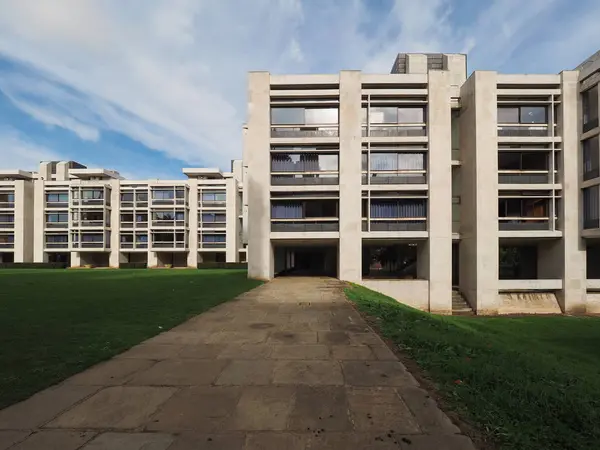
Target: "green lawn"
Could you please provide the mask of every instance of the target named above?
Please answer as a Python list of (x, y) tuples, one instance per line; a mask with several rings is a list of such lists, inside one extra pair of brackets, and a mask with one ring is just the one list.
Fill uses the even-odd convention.
[(0, 408), (21, 400), (46, 387), (54, 384), (98, 362), (109, 358), (148, 338), (172, 327), (191, 317), (257, 286), (260, 282), (247, 279), (245, 271), (236, 270), (0, 270)]
[(402, 305), (391, 299), (362, 287), (347, 288), (347, 295), (361, 311), (375, 317), (382, 334), (393, 341), (424, 370), (425, 374), (435, 383), (448, 405), (471, 423), (500, 448), (525, 450), (534, 449), (600, 449), (600, 317), (552, 317), (492, 318), (446, 317), (424, 313)]

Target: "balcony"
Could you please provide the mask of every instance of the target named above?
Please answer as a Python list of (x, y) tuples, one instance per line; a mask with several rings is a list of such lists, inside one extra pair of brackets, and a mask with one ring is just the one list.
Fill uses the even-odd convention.
[(427, 135), (427, 129), (425, 125), (419, 126), (409, 126), (401, 124), (396, 125), (371, 125), (370, 128), (363, 126), (362, 129), (362, 136), (365, 137), (418, 137)]
[(290, 220), (273, 219), (271, 223), (271, 232), (334, 232), (339, 231), (339, 224), (338, 219), (312, 220), (300, 220), (288, 219)]
[(333, 175), (313, 174), (307, 174), (297, 173), (295, 174), (279, 174), (271, 176), (271, 185), (276, 186), (299, 186), (304, 185), (304, 186), (327, 185), (339, 185), (339, 178), (337, 174)]
[(108, 222), (106, 222), (102, 219), (96, 219), (92, 220), (88, 219), (83, 219), (81, 220), (73, 220), (72, 226), (74, 227), (83, 228), (101, 228), (110, 226)]
[(427, 223), (425, 218), (418, 220), (412, 219), (389, 218), (383, 219), (377, 218), (379, 219), (371, 219), (369, 226), (371, 231), (427, 231)]
[(13, 249), (14, 247), (14, 242), (4, 242), (0, 241), (0, 249)]
[(68, 201), (57, 201), (59, 202), (51, 201), (47, 201), (46, 204), (46, 208), (52, 209), (55, 208), (60, 208), (64, 209), (68, 208), (69, 204)]
[(152, 227), (171, 227), (169, 228), (178, 227), (183, 227), (187, 226), (187, 224), (185, 220), (152, 220), (151, 225), (152, 223)]
[(69, 248), (69, 246), (68, 242), (46, 242), (45, 244), (45, 248), (50, 249), (65, 249)]
[(202, 222), (199, 227), (202, 228), (226, 228), (226, 222)]
[(550, 219), (546, 217), (501, 217), (499, 220), (499, 231), (551, 231)]
[(210, 248), (221, 249), (226, 248), (226, 243), (224, 242), (202, 242), (201, 244), (201, 248)]
[(72, 245), (73, 248), (90, 249), (96, 249), (108, 247), (110, 245), (105, 245), (104, 241), (83, 241), (79, 242), (73, 242)]
[(153, 248), (159, 248), (163, 249), (167, 248), (178, 249), (182, 249), (186, 248), (186, 243), (184, 242), (173, 242), (161, 241), (159, 242), (153, 242), (152, 245)]
[(14, 201), (0, 201), (0, 209), (14, 209), (15, 205)]
[(297, 125), (287, 126), (279, 125), (275, 127), (271, 127), (271, 138), (301, 138), (324, 137), (339, 137), (339, 131), (337, 126), (295, 126)]
[(498, 184), (546, 184), (551, 182), (549, 171), (519, 171), (501, 170), (498, 175)]
[[(398, 184), (427, 184), (427, 178), (423, 170), (421, 174), (398, 173), (394, 174), (382, 172), (376, 173), (371, 172), (370, 183), (368, 184), (375, 185)], [(366, 184), (367, 176), (363, 174), (362, 184)]]
[(513, 124), (509, 125), (498, 125), (498, 137), (545, 137), (550, 136), (550, 133), (548, 125), (538, 125), (534, 126), (528, 125), (520, 125)]
[(69, 225), (68, 222), (46, 222), (45, 224), (45, 228), (52, 229), (61, 229), (68, 228)]

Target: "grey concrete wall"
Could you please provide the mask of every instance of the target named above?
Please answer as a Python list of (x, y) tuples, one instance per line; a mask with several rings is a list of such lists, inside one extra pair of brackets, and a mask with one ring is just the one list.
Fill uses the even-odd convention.
[(240, 229), (239, 224), (239, 203), (238, 184), (236, 178), (229, 178), (226, 183), (226, 262), (239, 262), (239, 233)]
[(187, 258), (187, 264), (189, 267), (196, 268), (198, 264), (198, 253), (199, 213), (198, 200), (199, 202), (198, 181), (194, 179), (190, 179), (188, 182), (189, 189), (188, 196), (188, 202), (189, 206), (188, 213), (189, 214), (188, 219), (189, 232), (188, 239), (188, 246), (189, 250)]
[(362, 189), (361, 180), (361, 141), (361, 73), (357, 71), (341, 71), (340, 76), (340, 108), (339, 117), (340, 135), (339, 182), (340, 188), (339, 211), (339, 225), (340, 237), (339, 241), (338, 276), (341, 280), (355, 282), (362, 280), (362, 234), (361, 193)]
[(580, 236), (580, 221), (583, 215), (579, 213), (580, 196), (579, 181), (580, 170), (579, 165), (579, 122), (578, 118), (579, 100), (578, 71), (566, 71), (561, 73), (561, 84), (562, 98), (559, 115), (561, 122), (559, 126), (562, 137), (563, 149), (560, 153), (559, 167), (562, 172), (562, 210), (558, 212), (563, 234), (562, 242), (564, 247), (562, 251), (557, 253), (556, 264), (563, 264), (563, 288), (557, 295), (561, 309), (565, 312), (585, 312), (586, 308), (585, 244)]
[(462, 160), (461, 175), (461, 214), (460, 271), (460, 290), (471, 305), (481, 314), (496, 314), (498, 306), (498, 210), (497, 195), (498, 191), (497, 174), (497, 111), (496, 72), (475, 71), (461, 88), (461, 100), (462, 110), (459, 122), (461, 156)]
[(452, 189), (448, 188), (452, 185), (450, 89), (449, 91), (450, 76), (449, 72), (439, 71), (431, 71), (429, 75), (428, 96), (428, 133), (429, 139), (428, 162), (428, 173), (429, 195), (428, 207), (429, 255), (429, 308), (431, 312), (451, 314), (452, 310)]
[(270, 75), (266, 72), (251, 72), (249, 76), (248, 129), (246, 135), (244, 153), (244, 160), (248, 167), (246, 185), (249, 209), (248, 210), (248, 277), (267, 280), (273, 278), (273, 258), (270, 237), (270, 97)]

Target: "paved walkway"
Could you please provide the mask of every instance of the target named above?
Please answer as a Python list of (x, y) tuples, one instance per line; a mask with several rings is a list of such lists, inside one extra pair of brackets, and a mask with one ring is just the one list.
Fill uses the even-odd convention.
[(288, 278), (275, 280), (153, 338), (112, 359), (0, 412), (0, 450), (167, 450), (248, 450), (352, 449), (470, 450), (472, 445), (437, 407), (393, 354), (345, 300), (340, 281), (322, 278)]

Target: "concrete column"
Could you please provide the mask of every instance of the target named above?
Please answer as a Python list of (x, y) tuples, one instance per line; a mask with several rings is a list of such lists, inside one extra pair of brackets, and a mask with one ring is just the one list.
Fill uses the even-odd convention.
[(557, 253), (557, 265), (563, 260), (563, 269), (562, 274), (563, 288), (558, 294), (558, 301), (563, 312), (572, 313), (581, 313), (586, 311), (586, 253), (585, 244), (580, 236), (580, 221), (583, 217), (579, 213), (580, 191), (579, 184), (580, 172), (578, 155), (580, 146), (578, 128), (579, 91), (577, 71), (562, 71), (561, 76), (561, 90), (562, 97), (559, 128), (561, 132), (563, 149), (559, 154), (560, 159), (559, 166), (562, 171), (562, 197), (561, 208), (558, 212), (563, 234), (561, 251)]
[(30, 181), (20, 180), (14, 181), (14, 196), (15, 200), (14, 217), (14, 262), (18, 263), (29, 262), (33, 262), (33, 197), (33, 185)]
[(187, 257), (187, 263), (188, 267), (197, 268), (198, 264), (198, 243), (199, 221), (199, 209), (198, 204), (199, 200), (198, 189), (198, 181), (194, 179), (188, 180), (189, 192), (188, 202), (189, 204), (188, 222), (189, 230), (188, 240), (189, 250)]
[(450, 187), (452, 183), (451, 142), (451, 115), (449, 83), (450, 79), (450, 73), (443, 71), (431, 71), (429, 75), (428, 92), (428, 131), (429, 141), (427, 170), (429, 191), (428, 196), (429, 265), (429, 311), (444, 314), (451, 314), (452, 310), (452, 191)]
[(495, 314), (498, 309), (498, 262), (499, 256), (498, 225), (497, 120), (496, 72), (475, 71), (461, 88), (461, 101), (462, 109), (459, 121), (461, 158), (461, 224), (460, 261), (460, 290), (474, 309), (481, 314)]
[(266, 280), (273, 278), (274, 272), (271, 241), (270, 240), (270, 219), (271, 215), (270, 206), (270, 74), (266, 72), (250, 72), (249, 77), (249, 95), (248, 128), (244, 145), (244, 164), (248, 166), (246, 185), (248, 193), (248, 246), (249, 250), (248, 277)]
[(157, 252), (151, 251), (149, 251), (148, 254), (148, 258), (147, 267), (150, 268), (157, 267), (158, 265), (158, 257)]
[(410, 53), (406, 55), (406, 74), (427, 74), (428, 70), (427, 61), (427, 55), (423, 54), (410, 54)]
[(59, 181), (69, 181), (69, 169), (68, 165), (69, 163), (65, 161), (62, 161), (57, 163), (56, 168), (56, 180)]
[(458, 87), (462, 85), (466, 79), (467, 73), (467, 66), (466, 55), (458, 54), (443, 54), (443, 64), (444, 70), (448, 71), (450, 79), (449, 81), (449, 85)]
[(226, 262), (239, 262), (239, 205), (238, 184), (236, 178), (231, 178), (226, 180)]
[(121, 222), (120, 217), (120, 180), (111, 180), (110, 183), (111, 190), (110, 191), (111, 199), (110, 222), (111, 235), (110, 244), (109, 266), (113, 268), (119, 268), (120, 264), (122, 261), (120, 250), (120, 226)]
[(51, 162), (41, 162), (39, 168), (38, 175), (40, 180), (45, 181), (51, 181), (52, 177), (51, 164)]
[(44, 235), (45, 219), (45, 181), (41, 180), (37, 180), (32, 183), (34, 183), (33, 206), (33, 241), (34, 255), (33, 253), (34, 262), (45, 262), (46, 260), (44, 249), (45, 243)]
[(71, 267), (81, 267), (81, 255), (79, 251), (75, 251), (71, 252)]
[(340, 88), (339, 132), (340, 136), (339, 150), (339, 186), (340, 190), (339, 209), (339, 255), (338, 260), (339, 270), (338, 276), (341, 280), (353, 282), (360, 282), (362, 278), (362, 210), (361, 197), (362, 191), (361, 174), (362, 128), (361, 119), (361, 71), (341, 71), (340, 76)]

